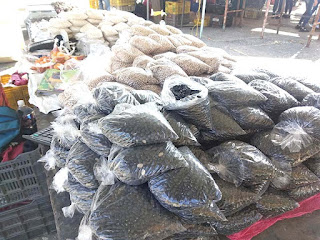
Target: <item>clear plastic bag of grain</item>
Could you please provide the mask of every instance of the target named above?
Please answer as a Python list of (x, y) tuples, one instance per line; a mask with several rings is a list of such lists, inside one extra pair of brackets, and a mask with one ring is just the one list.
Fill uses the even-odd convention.
[(176, 51), (178, 54), (181, 53), (187, 53), (195, 51), (201, 51), (206, 52), (201, 49), (197, 47), (193, 46), (186, 45), (182, 45), (182, 46), (177, 47)]
[(104, 135), (112, 142), (123, 147), (139, 146), (143, 145), (159, 143), (176, 140), (178, 137), (164, 116), (159, 112), (156, 103), (147, 103), (136, 106), (132, 106), (122, 111), (114, 111), (109, 115), (99, 120), (99, 125)]
[(139, 56), (145, 55), (141, 52), (141, 51), (131, 45), (127, 43), (128, 44), (114, 45), (111, 49), (112, 51), (119, 60), (126, 63), (133, 63), (134, 60)]
[(94, 238), (101, 239), (111, 239), (115, 240), (132, 239), (141, 239), (156, 240), (163, 239), (172, 235), (186, 230), (176, 216), (163, 208), (151, 194), (146, 185), (136, 186), (131, 186), (118, 182), (110, 187), (110, 186), (101, 185), (98, 189), (92, 204), (91, 213), (82, 222), (79, 229), (78, 239), (87, 240)]
[(203, 51), (193, 51), (186, 54), (195, 57), (210, 66), (208, 73), (210, 74), (218, 72), (222, 59), (220, 56), (207, 53)]
[(183, 77), (178, 75), (174, 75), (166, 79), (163, 86), (163, 90), (161, 93), (161, 97), (164, 103), (164, 108), (170, 111), (174, 111), (183, 117), (186, 121), (195, 125), (201, 129), (211, 129), (212, 125), (210, 102), (208, 95), (208, 91), (205, 87), (200, 84), (193, 81), (186, 77)]
[(202, 61), (192, 56), (185, 54), (177, 54), (176, 57), (172, 58), (171, 60), (181, 67), (189, 76), (198, 76), (200, 75), (208, 72), (210, 68), (210, 66)]
[(163, 36), (159, 34), (153, 34), (149, 35), (149, 39), (150, 38), (157, 42), (162, 46), (153, 53), (153, 54), (162, 53), (166, 52), (175, 51), (175, 47), (171, 42), (166, 36)]
[(126, 63), (121, 61), (117, 58), (116, 57), (112, 57), (111, 60), (110, 69), (111, 73), (113, 73), (117, 71), (118, 70), (129, 67), (133, 64), (129, 63)]
[(123, 83), (132, 87), (136, 89), (140, 89), (144, 85), (155, 84), (159, 84), (159, 80), (153, 77), (152, 72), (144, 70), (145, 69), (134, 67), (129, 67), (116, 71), (115, 73), (116, 77), (116, 81), (120, 83)]
[(152, 84), (150, 85), (145, 85), (140, 88), (140, 90), (148, 90), (152, 91), (157, 94), (160, 95), (162, 90), (162, 87), (159, 85)]
[(93, 96), (97, 103), (97, 105), (100, 111), (106, 114), (110, 114), (116, 106), (117, 105), (121, 103), (125, 103), (135, 105), (139, 105), (139, 103), (132, 94), (128, 91), (124, 85), (117, 83), (103, 83), (93, 90)]
[(95, 78), (91, 79), (87, 82), (85, 83), (87, 84), (89, 89), (91, 90), (98, 86), (100, 84), (106, 82), (115, 82), (116, 80), (116, 78), (112, 75), (111, 74), (106, 72), (107, 73), (103, 75)]
[(161, 45), (157, 42), (148, 37), (144, 36), (135, 36), (131, 38), (129, 42), (130, 44), (138, 49), (142, 52), (147, 55), (150, 55), (157, 51), (157, 50), (161, 48)]
[(130, 27), (131, 31), (134, 36), (147, 36), (151, 34), (155, 34), (158, 32), (156, 32), (150, 28), (150, 27), (136, 24)]
[(153, 75), (159, 82), (157, 83), (162, 84), (163, 84), (167, 78), (172, 76), (174, 75), (178, 75), (183, 77), (187, 77), (187, 75), (178, 65), (173, 62), (169, 60), (164, 58), (160, 58), (160, 59), (150, 62), (147, 66), (147, 69), (151, 70), (151, 71)]
[(159, 54), (153, 56), (153, 59), (156, 60), (163, 58), (169, 59), (170, 60), (172, 58), (176, 57), (176, 54), (172, 52), (167, 52)]
[(182, 36), (188, 40), (191, 41), (191, 45), (190, 43), (189, 45), (200, 48), (203, 47), (207, 46), (206, 45), (203, 41), (196, 37), (189, 34), (182, 34), (184, 35), (180, 35)]
[(157, 33), (164, 36), (170, 35), (172, 34), (171, 31), (166, 28), (167, 27), (159, 24), (154, 24), (150, 26), (150, 30), (151, 29)]
[(183, 32), (179, 29), (175, 27), (169, 25), (165, 25), (165, 26), (171, 33), (172, 34), (182, 34)]
[(176, 48), (181, 46), (184, 45), (182, 42), (173, 35), (169, 35), (171, 36), (167, 36), (168, 38), (171, 42)]
[(139, 56), (135, 58), (132, 64), (133, 67), (136, 67), (141, 68), (146, 70), (147, 66), (149, 62), (153, 62), (154, 60), (154, 59), (146, 55), (141, 55), (143, 56)]

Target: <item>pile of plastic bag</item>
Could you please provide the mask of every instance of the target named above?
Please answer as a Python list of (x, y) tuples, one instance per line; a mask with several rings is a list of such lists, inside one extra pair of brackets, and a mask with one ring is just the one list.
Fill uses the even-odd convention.
[[(236, 62), (221, 50), (207, 47), (202, 41), (169, 26), (152, 24), (148, 27), (133, 24), (131, 28), (135, 32), (123, 46), (115, 44), (112, 50), (113, 60), (127, 65), (107, 74), (98, 81), (84, 82), (65, 92), (64, 109), (53, 124), (54, 136), (50, 150), (43, 159), (46, 169), (60, 168), (53, 180), (53, 188), (58, 192), (68, 191), (70, 195), (71, 205), (63, 208), (66, 217), (71, 217), (76, 210), (84, 215), (79, 231), (78, 239), (155, 239), (218, 239), (218, 234), (229, 235), (240, 231), (260, 220), (280, 215), (298, 207), (299, 202), (320, 192), (320, 112), (317, 99), (316, 84), (309, 81), (307, 87), (302, 81), (280, 76), (261, 68), (246, 72), (234, 71), (228, 74), (222, 69)], [(153, 85), (157, 86), (157, 90), (142, 90)]]

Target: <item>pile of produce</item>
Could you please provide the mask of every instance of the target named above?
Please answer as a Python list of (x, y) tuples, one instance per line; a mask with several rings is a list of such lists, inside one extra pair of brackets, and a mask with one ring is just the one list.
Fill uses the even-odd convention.
[(308, 82), (308, 86), (296, 79), (282, 77), (261, 68), (244, 73), (231, 71), (236, 63), (234, 59), (222, 50), (208, 47), (200, 40), (169, 26), (153, 24), (148, 27), (141, 25), (131, 25), (131, 36), (124, 36), (111, 49), (112, 53), (106, 61), (111, 64), (111, 70), (105, 65), (104, 75), (93, 81), (84, 81), (74, 85), (62, 94), (64, 110), (53, 124), (54, 138), (50, 150), (44, 158), (46, 169), (61, 168), (54, 178), (53, 186), (58, 192), (65, 191), (70, 192), (71, 206), (63, 208), (65, 216), (72, 216), (75, 209), (84, 215), (79, 231), (79, 239), (133, 239), (165, 240), (182, 239), (218, 239), (217, 234), (229, 235), (237, 232), (264, 218), (272, 217), (297, 208), (300, 201), (320, 192), (320, 143), (320, 112), (317, 99), (317, 83)]

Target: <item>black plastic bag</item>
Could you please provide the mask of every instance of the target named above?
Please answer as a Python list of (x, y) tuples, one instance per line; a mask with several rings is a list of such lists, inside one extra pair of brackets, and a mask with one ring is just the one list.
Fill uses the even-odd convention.
[(276, 216), (284, 213), (299, 207), (299, 203), (297, 202), (293, 199), (288, 196), (283, 192), (272, 190), (268, 190), (257, 203), (256, 206), (257, 209), (263, 216), (267, 218)]
[(269, 69), (261, 67), (256, 67), (251, 70), (258, 73), (263, 73), (267, 74), (270, 78), (274, 78), (279, 77), (279, 74)]
[(77, 141), (72, 147), (68, 155), (67, 162), (67, 166), (69, 170), (73, 177), (85, 187), (93, 189), (98, 187), (98, 183), (95, 178), (93, 170), (93, 167), (99, 157), (99, 156), (83, 143), (81, 141)]
[(67, 157), (69, 152), (69, 149), (62, 146), (61, 145), (58, 138), (55, 136), (54, 135), (51, 141), (50, 148), (50, 150), (53, 152), (55, 160), (55, 165), (59, 167), (59, 168), (63, 168), (65, 166)]
[[(151, 144), (160, 143), (168, 141), (173, 141), (179, 138), (163, 115), (158, 111), (156, 105), (152, 103), (137, 106), (133, 106), (122, 111), (115, 111), (109, 115), (99, 120), (99, 125), (103, 133), (111, 142), (119, 145), (122, 147), (127, 147)], [(117, 106), (121, 106), (122, 104)]]
[(320, 159), (318, 158), (311, 158), (313, 159), (309, 159), (305, 162), (303, 163), (318, 177), (320, 177)]
[(312, 106), (318, 108), (316, 109), (320, 109), (320, 93), (313, 93), (309, 94), (302, 100), (301, 105), (306, 106)]
[(264, 103), (267, 99), (263, 94), (257, 91), (243, 82), (225, 81), (217, 81), (214, 86), (210, 88), (209, 93), (212, 98), (219, 103), (228, 106), (249, 106), (256, 105)]
[(211, 159), (212, 163), (212, 169), (224, 180), (232, 183), (239, 187), (242, 184), (249, 186), (261, 183), (265, 181), (273, 178), (275, 173), (275, 167), (267, 157), (259, 150), (255, 147), (247, 143), (234, 140), (236, 141), (229, 141), (222, 144), (207, 151), (212, 157)]
[(159, 95), (152, 91), (148, 90), (135, 90), (131, 91), (132, 94), (140, 104), (144, 104), (150, 102), (154, 102), (160, 107), (162, 107), (163, 104), (161, 99)]
[(258, 107), (253, 107), (249, 106), (251, 107), (234, 107), (230, 108), (230, 112), (233, 117), (236, 121), (243, 129), (248, 130), (252, 129), (254, 130), (258, 130), (269, 129), (273, 128), (274, 124), (273, 120), (269, 118), (269, 116), (263, 111)]
[(85, 143), (91, 150), (100, 155), (104, 156), (108, 156), (110, 152), (110, 149), (112, 144), (102, 132), (99, 126), (98, 125), (98, 120), (97, 120), (90, 122), (85, 125), (82, 126), (80, 130), (81, 136), (81, 141)]
[(138, 146), (120, 150), (116, 156), (112, 160), (109, 156), (108, 165), (109, 169), (113, 172), (118, 179), (123, 182), (130, 185), (138, 185), (147, 182), (150, 178), (171, 170), (176, 169), (183, 167), (189, 167), (187, 162), (172, 142), (165, 142), (167, 143), (149, 145), (145, 146)]
[(262, 216), (259, 212), (255, 210), (251, 210), (250, 207), (247, 209), (245, 209), (227, 218), (229, 220), (225, 222), (215, 222), (211, 223), (215, 228), (219, 234), (228, 235), (230, 235), (238, 232), (250, 226), (254, 223), (258, 221), (262, 218)]
[(269, 114), (273, 115), (278, 115), (282, 112), (292, 107), (298, 106), (298, 101), (292, 96), (287, 92), (276, 85), (270, 82), (261, 80), (255, 80), (249, 83), (249, 85), (264, 95), (268, 100), (258, 106), (262, 107), (260, 108)]
[(117, 83), (107, 82), (101, 84), (96, 88), (93, 91), (93, 96), (95, 99), (97, 103), (99, 110), (106, 114), (110, 114), (113, 110), (116, 105), (120, 103), (126, 103), (134, 105), (139, 105), (139, 103), (131, 93), (127, 90), (126, 90), (124, 85)]
[(230, 81), (244, 83), (242, 80), (233, 75), (220, 72), (218, 73), (216, 73), (210, 76), (209, 78), (214, 81)]
[(145, 239), (152, 240), (161, 240), (176, 233), (182, 232), (186, 230), (175, 216), (162, 207), (154, 198), (145, 185), (137, 186), (130, 186), (119, 182), (111, 187), (101, 185), (97, 191), (91, 212), (88, 220), (89, 226), (96, 237), (100, 239), (127, 240), (141, 240)]
[(90, 189), (83, 186), (69, 173), (68, 176), (68, 180), (64, 186), (65, 189), (68, 193), (69, 191), (71, 203), (75, 204), (78, 211), (83, 214), (86, 214), (90, 209), (93, 197), (96, 191), (96, 189)]
[(201, 223), (206, 222), (209, 220), (225, 220), (225, 217), (214, 203), (215, 202), (221, 200), (221, 193), (219, 189), (211, 175), (193, 154), (188, 147), (182, 147), (178, 149), (182, 154), (188, 163), (189, 167), (173, 170), (152, 178), (149, 182), (149, 188), (161, 205), (179, 216), (189, 222)]
[(187, 123), (183, 120), (181, 116), (175, 113), (170, 111), (166, 111), (164, 114), (165, 117), (173, 129), (179, 137), (178, 139), (174, 141), (175, 144), (179, 146), (190, 145), (200, 145), (197, 140), (195, 136), (193, 134)]
[(208, 95), (208, 89), (198, 83), (193, 81), (188, 78), (175, 75), (165, 80), (162, 92), (161, 93), (161, 97), (164, 104), (164, 108), (167, 110), (174, 111), (182, 116), (186, 121), (195, 125), (199, 128), (204, 129), (211, 129), (212, 123), (210, 108), (210, 101)]
[(211, 163), (210, 159), (211, 157), (210, 155), (203, 150), (202, 151), (201, 147), (195, 146), (189, 146), (189, 148), (194, 155), (209, 172), (211, 171), (208, 169)]
[(236, 187), (232, 184), (222, 180), (218, 178), (214, 178), (221, 191), (222, 195), (222, 199), (218, 202), (217, 201), (217, 205), (224, 214), (227, 217), (239, 211), (252, 204), (257, 202), (260, 198), (260, 196), (254, 193), (242, 186)]
[(314, 93), (314, 91), (304, 85), (293, 79), (288, 78), (284, 78), (278, 77), (280, 78), (275, 78), (270, 80), (271, 82), (281, 88), (286, 91), (299, 101), (302, 101), (308, 94), (313, 93)]

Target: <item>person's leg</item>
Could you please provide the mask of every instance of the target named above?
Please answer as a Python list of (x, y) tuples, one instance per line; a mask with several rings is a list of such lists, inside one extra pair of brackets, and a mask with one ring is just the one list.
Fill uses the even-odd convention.
[(103, 0), (99, 0), (99, 9), (102, 9), (103, 11), (104, 8), (103, 4)]
[(273, 13), (276, 13), (278, 8), (279, 2), (279, 0), (275, 0), (273, 9)]
[(104, 0), (105, 4), (106, 10), (110, 11), (110, 0)]
[(291, 13), (293, 8), (294, 0), (289, 0), (289, 16)]
[(280, 14), (282, 10), (283, 1), (285, 0), (280, 0), (278, 6), (277, 13)]
[(314, 0), (310, 0), (307, 2), (306, 13), (306, 14), (301, 24), (301, 27), (304, 28), (305, 28), (306, 25), (309, 21), (312, 15), (312, 11), (314, 2)]
[(286, 15), (288, 13), (289, 9), (289, 4), (290, 0), (286, 0), (285, 13)]
[(307, 0), (305, 1), (306, 3), (306, 10), (301, 17), (297, 27), (299, 26), (300, 27), (302, 23), (303, 22), (305, 17), (306, 17), (307, 13), (307, 8), (308, 2), (311, 0)]

